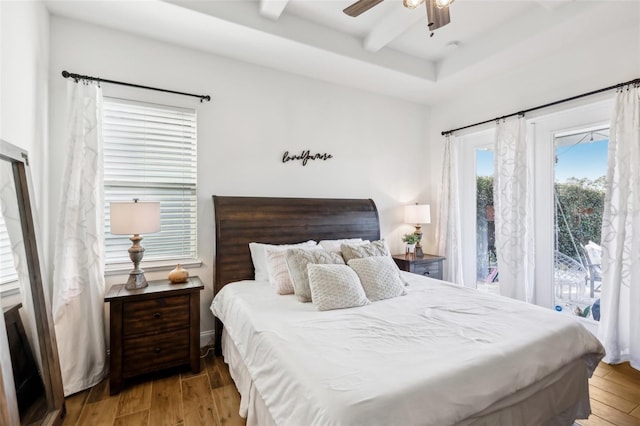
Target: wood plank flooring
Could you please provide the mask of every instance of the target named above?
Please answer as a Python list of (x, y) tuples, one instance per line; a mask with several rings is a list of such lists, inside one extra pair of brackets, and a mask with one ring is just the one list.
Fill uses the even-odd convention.
[(90, 389), (73, 395), (65, 399), (67, 411), (63, 426), (77, 425), (82, 426), (180, 426), (212, 425), (217, 426), (245, 426), (245, 420), (238, 416), (240, 397), (222, 359), (214, 356), (212, 352), (201, 360), (201, 372), (195, 375), (190, 372), (173, 371), (161, 376), (128, 382), (119, 395), (109, 396), (108, 379)]
[(578, 424), (584, 426), (608, 426), (612, 425), (621, 426), (640, 426), (640, 371), (634, 369), (627, 363), (616, 365), (611, 365), (600, 363), (590, 381), (590, 395), (592, 414), (587, 420), (577, 420)]
[[(200, 425), (231, 426), (244, 426), (246, 421), (238, 416), (240, 398), (223, 359), (210, 354), (202, 359), (201, 373), (195, 375), (189, 372), (180, 372), (128, 384), (119, 395), (109, 396), (108, 379), (90, 389), (66, 398), (67, 413), (62, 426), (195, 426)], [(590, 381), (592, 415), (586, 420), (576, 421), (581, 426), (640, 426), (640, 372), (630, 367), (628, 363), (612, 366), (601, 362)]]

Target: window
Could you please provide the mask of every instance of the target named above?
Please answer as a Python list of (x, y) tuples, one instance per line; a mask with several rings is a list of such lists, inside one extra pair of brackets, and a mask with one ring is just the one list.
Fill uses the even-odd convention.
[(0, 214), (0, 293), (7, 292), (18, 288), (18, 283), (17, 272), (15, 266), (11, 246), (7, 229), (2, 214)]
[(470, 207), (461, 209), (462, 233), (466, 241), (475, 243), (463, 244), (462, 251), (464, 260), (463, 267), (464, 280), (467, 285), (486, 292), (499, 293), (499, 277), (496, 258), (494, 214), (493, 205), (493, 179), (494, 169), (493, 160), (494, 130), (489, 130), (458, 137), (455, 141), (461, 145), (460, 153), (463, 166), (460, 171), (461, 175), (461, 205)]
[(497, 254), (495, 244), (495, 227), (493, 194), (494, 172), (494, 157), (493, 146), (475, 147), (476, 167), (476, 279), (476, 288), (480, 290), (499, 294), (499, 273), (497, 263)]
[[(603, 187), (606, 171), (609, 120), (613, 101), (606, 99), (581, 106), (529, 119), (527, 142), (532, 145), (534, 156), (533, 161), (535, 236), (535, 304), (571, 314), (578, 313), (587, 318), (600, 294), (598, 273), (587, 260), (585, 254), (587, 245), (598, 246), (604, 197)], [(476, 242), (462, 245), (465, 284), (487, 291), (499, 291), (499, 265), (494, 265), (492, 193), (491, 189), (494, 135), (493, 128), (457, 137), (456, 143), (460, 143), (461, 213), (463, 241)]]
[(144, 235), (145, 261), (161, 260), (194, 259), (197, 255), (197, 220), (196, 189), (197, 167), (196, 110), (159, 105), (141, 103), (112, 98), (105, 98), (103, 115), (105, 215), (105, 240), (106, 264), (129, 263), (128, 250), (131, 244), (128, 236), (110, 234), (109, 207), (111, 201), (129, 201), (135, 198), (145, 201), (160, 201), (161, 232)]
[(572, 130), (568, 132), (554, 134), (555, 156), (554, 190), (555, 212), (554, 234), (555, 272), (555, 305), (572, 311), (589, 312), (595, 301), (600, 298), (601, 273), (599, 260), (593, 261), (589, 255), (591, 251), (600, 259), (601, 230), (605, 196), (608, 151), (609, 129), (608, 125), (593, 128)]

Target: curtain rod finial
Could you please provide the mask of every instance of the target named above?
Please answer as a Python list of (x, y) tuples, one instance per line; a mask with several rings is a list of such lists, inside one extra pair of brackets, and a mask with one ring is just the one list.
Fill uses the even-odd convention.
[(70, 75), (68, 71), (64, 70), (63, 69), (62, 74), (63, 78), (68, 78)]

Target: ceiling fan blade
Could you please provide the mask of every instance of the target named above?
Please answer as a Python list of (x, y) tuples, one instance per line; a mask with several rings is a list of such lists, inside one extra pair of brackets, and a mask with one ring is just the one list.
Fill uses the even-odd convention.
[(441, 8), (437, 7), (436, 0), (427, 0), (426, 3), (428, 22), (428, 27), (431, 32), (446, 25), (451, 22), (450, 21), (449, 6)]
[(370, 9), (383, 1), (384, 0), (360, 0), (354, 3), (343, 10), (344, 13), (350, 16), (355, 17)]

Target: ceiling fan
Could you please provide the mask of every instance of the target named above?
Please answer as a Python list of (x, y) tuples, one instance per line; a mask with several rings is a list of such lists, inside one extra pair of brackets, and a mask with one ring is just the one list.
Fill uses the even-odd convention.
[[(428, 27), (431, 32), (431, 36), (433, 36), (433, 31), (446, 25), (450, 22), (449, 7), (454, 0), (403, 0), (403, 5), (410, 9), (415, 9), (423, 3), (426, 3), (428, 23)], [(384, 0), (359, 0), (343, 10), (344, 13), (352, 17), (356, 17), (375, 6)]]

